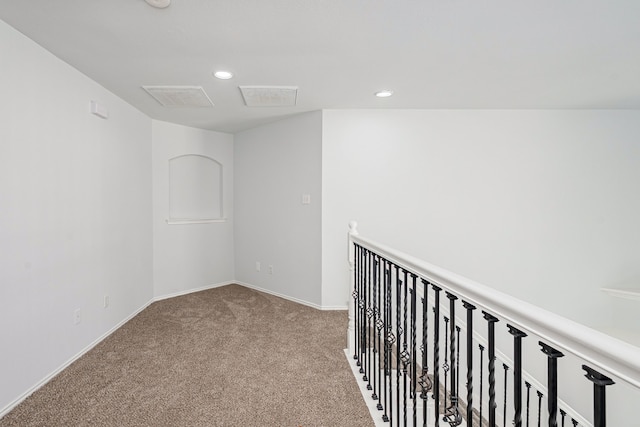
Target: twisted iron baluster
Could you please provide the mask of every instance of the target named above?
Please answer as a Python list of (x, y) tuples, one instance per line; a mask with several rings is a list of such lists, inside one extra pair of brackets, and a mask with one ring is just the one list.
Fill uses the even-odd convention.
[(376, 263), (376, 273), (378, 288), (377, 296), (378, 306), (374, 313), (376, 316), (376, 326), (378, 330), (378, 354), (375, 359), (378, 363), (378, 368), (376, 371), (378, 374), (378, 403), (376, 407), (380, 412), (383, 408), (382, 403), (382, 378), (384, 375), (384, 368), (381, 366), (382, 362), (382, 357), (381, 355), (384, 351), (381, 340), (382, 338), (382, 331), (384, 328), (384, 317), (382, 311), (382, 295), (384, 283), (382, 272), (382, 265), (384, 261), (384, 258), (380, 257), (380, 261)]
[(397, 335), (396, 352), (396, 405), (398, 420), (400, 416), (400, 381), (401, 372), (400, 365), (401, 361), (400, 352), (400, 346), (402, 334), (401, 317), (400, 312), (401, 308), (402, 286), (402, 281), (399, 274), (399, 268), (396, 264), (395, 268), (396, 274), (396, 331)]
[(381, 367), (383, 355), (379, 354), (384, 352), (381, 341), (385, 324), (384, 320), (383, 305), (384, 277), (383, 268), (384, 258), (381, 257), (377, 267), (378, 275), (378, 309), (377, 314), (378, 318), (376, 323), (378, 336), (378, 351), (379, 353), (377, 357), (378, 365), (378, 399), (377, 410), (383, 410), (382, 399), (383, 390), (382, 387), (382, 378), (384, 375), (385, 369), (382, 365)]
[(456, 408), (458, 407), (459, 399), (459, 392), (460, 372), (460, 336), (461, 328), (458, 326), (456, 326), (456, 394)]
[(433, 383), (433, 394), (435, 411), (435, 418), (434, 425), (439, 425), (440, 405), (440, 395), (439, 391), (440, 387), (440, 377), (439, 354), (440, 350), (439, 343), (439, 333), (440, 323), (439, 325), (440, 294), (441, 288), (435, 285), (431, 285), (434, 291), (434, 356)]
[(578, 421), (572, 418), (572, 423), (574, 427), (577, 427), (578, 425)]
[(360, 351), (361, 363), (359, 372), (363, 375), (363, 380), (367, 381), (365, 370), (366, 366), (366, 330), (367, 326), (366, 321), (366, 293), (367, 289), (366, 284), (367, 277), (366, 272), (366, 263), (368, 250), (363, 248), (362, 267), (361, 265), (362, 273), (361, 280), (362, 284), (361, 289), (361, 299), (360, 303), (361, 313), (361, 323), (362, 325), (360, 333), (361, 342)]
[(445, 341), (444, 348), (445, 358), (443, 366), (444, 376), (444, 403), (443, 407), (446, 414), (446, 409), (448, 408), (447, 401), (447, 395), (448, 397), (447, 389), (448, 385), (447, 383), (449, 367), (448, 362), (448, 350), (447, 352), (448, 344), (448, 334), (449, 330), (448, 326), (449, 322), (449, 318), (446, 316), (444, 316), (445, 328)]
[[(385, 345), (384, 362), (384, 413), (382, 418), (384, 422), (388, 422), (391, 420), (390, 416), (392, 412), (387, 413), (392, 410), (392, 397), (391, 374), (390, 363), (392, 346), (395, 339), (393, 334), (391, 324), (392, 322), (391, 317), (391, 273), (390, 266), (387, 260), (384, 260), (385, 284), (385, 310), (384, 314), (385, 324), (385, 334), (384, 341)], [(389, 378), (389, 386), (387, 389), (387, 378)]]
[(422, 349), (422, 371), (419, 382), (421, 389), (420, 397), (423, 401), (423, 425), (426, 426), (427, 422), (427, 407), (428, 391), (431, 391), (432, 384), (428, 376), (428, 332), (427, 334), (428, 326), (428, 288), (429, 282), (422, 278), (424, 298), (422, 299), (423, 307), (423, 333), (421, 351)]
[[(458, 298), (454, 295), (448, 292), (446, 292), (447, 297), (450, 301), (449, 313), (451, 317), (450, 336), (451, 369), (450, 406), (446, 408), (444, 420), (453, 427), (458, 426), (463, 421), (458, 407), (458, 393), (457, 388), (459, 376), (457, 374), (459, 371), (459, 347), (457, 347), (458, 351), (456, 353), (456, 346), (459, 341), (459, 334), (460, 328), (455, 325), (455, 302)], [(455, 334), (457, 330), (457, 340)]]
[(384, 258), (380, 257), (380, 261), (376, 265), (376, 270), (378, 289), (377, 296), (378, 294), (378, 307), (375, 313), (377, 317), (376, 321), (378, 344), (377, 344), (378, 352), (376, 359), (378, 366), (377, 372), (378, 374), (378, 382), (377, 386), (378, 394), (378, 402), (376, 406), (378, 410), (383, 410), (382, 397), (383, 392), (382, 387), (382, 377), (384, 376), (385, 368), (381, 366), (382, 361), (380, 352), (381, 353), (386, 351), (382, 348), (381, 337), (384, 326), (384, 320), (382, 304), (383, 300), (384, 276), (382, 273), (382, 267), (384, 262)]
[[(373, 339), (373, 361), (372, 365), (373, 379), (373, 387), (372, 400), (378, 400), (377, 389), (377, 374), (376, 361), (379, 365), (379, 357), (377, 353), (378, 351), (376, 344), (375, 328), (377, 330), (377, 312), (378, 314), (377, 302), (378, 298), (377, 293), (377, 283), (378, 275), (377, 277), (378, 255), (374, 254), (372, 258), (372, 298), (372, 303), (373, 307), (372, 312), (372, 327), (374, 328)], [(379, 341), (379, 328), (378, 330), (378, 343)]]
[[(358, 359), (358, 324), (358, 299), (359, 291), (358, 293), (359, 281), (359, 274), (358, 270), (359, 266), (360, 246), (354, 243), (355, 250), (354, 261), (354, 288), (352, 294), (354, 301), (354, 344), (355, 342), (354, 349), (353, 359), (357, 361)], [(356, 362), (357, 366), (360, 363)]]
[(504, 389), (503, 414), (503, 425), (506, 427), (506, 422), (507, 422), (506, 418), (507, 408), (507, 372), (509, 368), (505, 363), (503, 363), (504, 377)]
[(466, 344), (467, 352), (467, 411), (466, 415), (467, 419), (467, 425), (472, 426), (473, 424), (473, 311), (476, 307), (463, 300), (463, 305), (467, 312), (467, 346)]
[[(360, 345), (359, 362), (360, 366), (359, 373), (364, 374), (365, 362), (366, 337), (365, 333), (366, 329), (366, 316), (365, 312), (366, 308), (366, 288), (365, 284), (366, 280), (366, 264), (367, 250), (363, 248), (361, 256), (361, 264), (360, 268), (361, 272), (360, 283), (360, 298), (359, 302), (360, 320), (360, 324), (359, 341)], [(364, 380), (366, 381), (366, 375)]]
[(561, 427), (565, 427), (565, 422), (566, 412), (562, 409), (559, 410), (559, 411), (561, 415)]
[(364, 381), (367, 380), (365, 371), (366, 367), (366, 330), (367, 326), (366, 313), (366, 305), (367, 289), (366, 285), (367, 275), (366, 266), (367, 264), (368, 250), (363, 248), (362, 269), (361, 283), (362, 283), (360, 304), (361, 308), (361, 322), (360, 339), (361, 343), (360, 350), (360, 355), (361, 361), (360, 372), (363, 376)]
[(403, 365), (403, 403), (404, 425), (407, 426), (407, 367), (411, 361), (407, 349), (407, 311), (408, 277), (408, 272), (404, 270), (404, 289), (403, 320), (403, 350), (401, 354), (401, 358)]
[(526, 397), (526, 427), (529, 427), (530, 415), (530, 397), (531, 385), (530, 383), (525, 381), (525, 385), (527, 390)]
[(528, 335), (511, 325), (507, 325), (510, 333), (514, 338), (514, 415), (514, 419), (513, 421), (514, 427), (522, 427), (522, 422), (521, 416), (522, 408), (522, 339)]
[(367, 256), (365, 268), (366, 275), (365, 288), (365, 303), (367, 307), (365, 311), (366, 319), (365, 341), (366, 357), (364, 379), (367, 383), (367, 390), (372, 390), (371, 383), (371, 316), (373, 315), (373, 311), (371, 308), (371, 259), (373, 255), (373, 252), (367, 250)]
[(542, 426), (541, 425), (541, 403), (543, 395), (540, 391), (537, 391), (538, 401), (538, 427)]
[(479, 346), (480, 352), (480, 387), (479, 394), (480, 402), (479, 406), (480, 418), (480, 426), (482, 426), (483, 414), (482, 415), (483, 403), (483, 392), (482, 394), (483, 386), (483, 374), (484, 370), (483, 359), (483, 355), (485, 347), (484, 346), (480, 344)]
[(497, 406), (495, 399), (495, 362), (496, 358), (495, 353), (495, 324), (498, 320), (495, 316), (483, 311), (483, 314), (488, 323), (488, 341), (489, 383), (489, 427), (496, 427), (495, 414)]
[(411, 397), (413, 401), (413, 426), (417, 425), (417, 410), (416, 387), (416, 364), (416, 344), (417, 338), (416, 317), (416, 313), (417, 281), (417, 276), (412, 273), (413, 282), (413, 286), (411, 290), (411, 326), (412, 330), (411, 343), (411, 384), (410, 388), (411, 392)]
[(362, 281), (363, 283), (362, 261), (364, 258), (364, 249), (359, 245), (358, 262), (358, 302), (356, 306), (356, 316), (357, 320), (356, 327), (356, 331), (358, 338), (356, 341), (356, 347), (358, 348), (358, 352), (356, 365), (361, 367), (358, 372), (362, 373), (362, 308), (364, 304), (362, 300), (364, 294)]

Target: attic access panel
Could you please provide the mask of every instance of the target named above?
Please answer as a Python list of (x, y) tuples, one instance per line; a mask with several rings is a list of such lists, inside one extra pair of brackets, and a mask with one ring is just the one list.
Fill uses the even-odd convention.
[(245, 105), (249, 107), (279, 107), (296, 106), (297, 98), (298, 87), (294, 86), (239, 86), (239, 88), (245, 101)]
[(172, 108), (207, 107), (214, 107), (213, 103), (201, 86), (141, 86), (144, 90), (164, 107)]

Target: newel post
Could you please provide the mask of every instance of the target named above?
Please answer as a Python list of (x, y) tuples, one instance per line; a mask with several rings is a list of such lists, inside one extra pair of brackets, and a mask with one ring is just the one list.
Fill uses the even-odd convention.
[(349, 273), (350, 278), (349, 281), (348, 316), (347, 342), (348, 354), (352, 355), (356, 355), (356, 349), (355, 344), (356, 340), (355, 333), (355, 301), (358, 297), (356, 288), (355, 287), (355, 247), (351, 236), (357, 236), (358, 234), (356, 221), (349, 221), (348, 244), (348, 251)]

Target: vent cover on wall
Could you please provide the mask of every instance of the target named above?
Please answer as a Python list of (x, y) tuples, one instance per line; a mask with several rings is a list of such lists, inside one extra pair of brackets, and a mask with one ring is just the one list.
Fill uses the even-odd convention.
[(214, 105), (202, 87), (198, 86), (141, 86), (146, 91), (164, 107), (211, 107)]
[(296, 105), (298, 88), (294, 86), (239, 86), (246, 105), (250, 107), (271, 107), (294, 106)]

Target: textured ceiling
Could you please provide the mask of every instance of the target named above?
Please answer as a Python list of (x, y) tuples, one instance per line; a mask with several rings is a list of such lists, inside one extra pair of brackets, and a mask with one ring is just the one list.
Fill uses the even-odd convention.
[[(389, 0), (174, 0), (168, 9), (154, 9), (141, 0), (1, 0), (0, 18), (153, 118), (213, 130), (234, 132), (288, 115), (325, 108), (436, 108), (440, 109), (615, 108), (640, 108), (640, 0), (539, 0), (535, 1)], [(166, 109), (140, 88), (144, 85), (202, 86), (216, 106), (210, 108)], [(295, 86), (299, 88), (296, 107), (253, 108), (245, 106), (238, 85)], [(227, 69), (236, 73), (234, 80), (220, 81), (211, 76), (213, 69)], [(392, 89), (395, 96), (380, 100), (372, 94), (381, 89)]]

